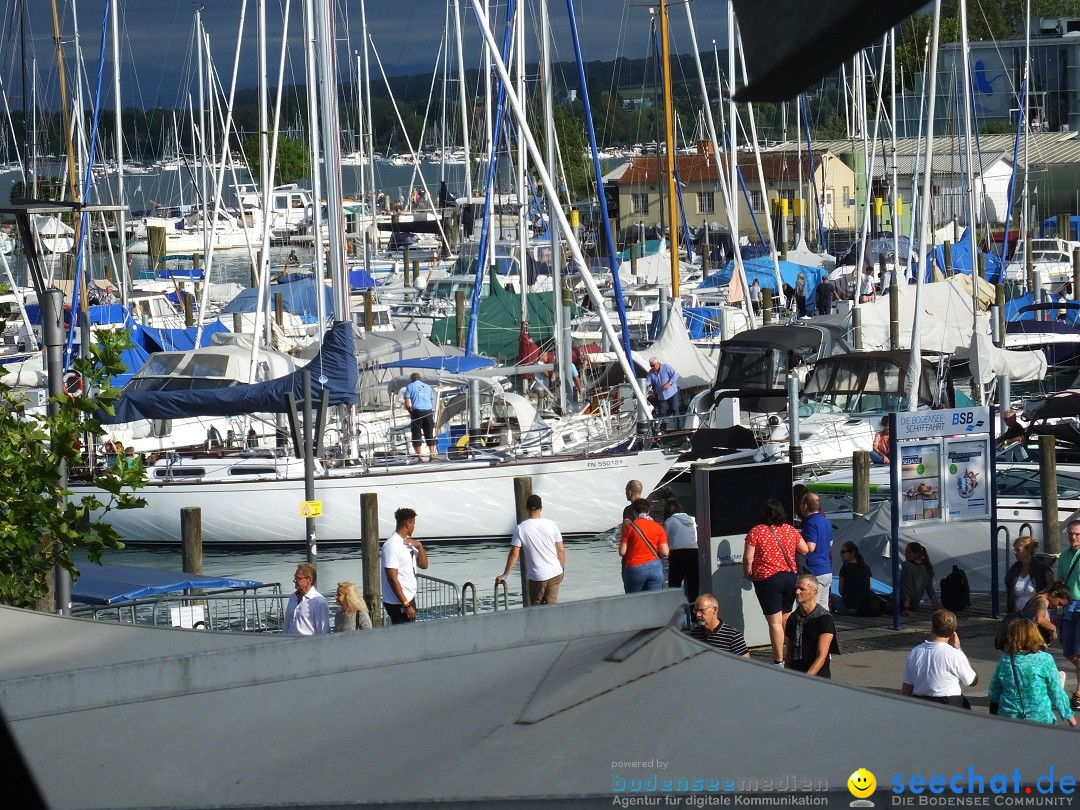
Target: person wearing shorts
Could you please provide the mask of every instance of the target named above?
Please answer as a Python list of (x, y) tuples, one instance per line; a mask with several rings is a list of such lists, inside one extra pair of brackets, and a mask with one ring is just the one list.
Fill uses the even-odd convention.
[(768, 625), (774, 665), (784, 665), (785, 626), (795, 600), (796, 566), (796, 553), (806, 554), (809, 550), (801, 535), (789, 522), (785, 508), (777, 499), (770, 499), (764, 505), (761, 515), (761, 522), (750, 530), (745, 540), (743, 558), (743, 576), (751, 581)]
[(404, 392), (404, 403), (411, 420), (411, 434), (412, 444), (418, 458), (423, 461), (422, 447), (425, 441), (429, 452), (429, 461), (434, 461), (437, 443), (434, 434), (434, 390), (421, 380), (419, 373), (415, 372), (410, 376), (410, 381)]

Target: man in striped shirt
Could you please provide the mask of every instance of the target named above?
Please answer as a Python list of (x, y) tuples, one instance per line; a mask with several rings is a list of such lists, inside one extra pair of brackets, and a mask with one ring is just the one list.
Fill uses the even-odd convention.
[(749, 659), (750, 655), (742, 633), (735, 628), (724, 623), (718, 614), (718, 601), (710, 594), (701, 594), (691, 608), (695, 624), (684, 631), (691, 637), (722, 650)]

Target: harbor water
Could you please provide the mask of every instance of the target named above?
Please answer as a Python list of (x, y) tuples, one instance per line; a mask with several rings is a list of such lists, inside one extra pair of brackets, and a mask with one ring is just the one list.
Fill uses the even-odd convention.
[[(572, 539), (565, 542), (566, 572), (560, 591), (560, 601), (570, 601), (623, 593), (617, 547), (617, 533), (613, 530), (591, 538)], [(507, 543), (455, 543), (443, 542), (427, 544), (429, 569), (420, 573), (455, 583), (459, 590), (468, 581), (476, 586), (482, 611), (492, 609), (495, 577), (503, 572), (509, 547)], [(305, 546), (299, 541), (296, 548), (231, 548), (209, 547), (203, 551), (204, 574), (252, 579), (265, 583), (280, 583), (284, 592), (290, 591), (296, 564), (306, 560)], [(362, 557), (360, 544), (352, 545), (328, 545), (318, 547), (319, 592), (333, 596), (338, 581), (362, 582)], [(105, 552), (102, 564), (135, 566), (180, 572), (182, 566), (181, 549), (178, 545), (170, 548), (129, 546), (120, 550)], [(507, 580), (511, 605), (521, 604), (520, 576), (516, 567)], [(76, 564), (80, 569), (89, 566), (84, 554), (76, 554)]]

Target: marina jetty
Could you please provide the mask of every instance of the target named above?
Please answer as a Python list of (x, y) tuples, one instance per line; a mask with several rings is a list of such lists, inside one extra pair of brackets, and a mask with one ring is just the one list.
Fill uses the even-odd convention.
[[(0, 703), (10, 731), (47, 805), (54, 808), (321, 806), (592, 807), (662, 805), (851, 806), (848, 779), (860, 767), (876, 775), (875, 807), (916, 801), (934, 775), (956, 782), (965, 799), (1057, 802), (1074, 785), (1075, 749), (1068, 731), (995, 718), (842, 683), (817, 679), (718, 652), (680, 633), (685, 603), (680, 591), (669, 590), (475, 616), (359, 634), (308, 638), (171, 630), (95, 622), (0, 608), (0, 644), (21, 651), (0, 661)], [(88, 749), (86, 740), (116, 741)]]

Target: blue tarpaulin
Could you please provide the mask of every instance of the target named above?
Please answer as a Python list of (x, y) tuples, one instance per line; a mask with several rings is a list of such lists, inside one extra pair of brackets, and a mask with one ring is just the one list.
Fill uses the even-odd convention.
[(348, 282), (350, 289), (359, 290), (377, 287), (378, 283), (362, 268), (356, 268), (348, 271)]
[(330, 392), (329, 405), (356, 404), (359, 377), (351, 322), (337, 322), (325, 335), (321, 349), (306, 367), (280, 378), (252, 384), (239, 384), (223, 388), (176, 391), (125, 391), (116, 402), (115, 415), (96, 414), (103, 425), (149, 419), (172, 419), (201, 416), (230, 416), (257, 413), (285, 413), (285, 394), (290, 391), (299, 402), (303, 395), (303, 371), (310, 371), (312, 396), (317, 402), (324, 387)]
[(1058, 228), (1058, 216), (1052, 216), (1045, 219), (1040, 223), (1039, 232), (1039, 238), (1046, 238), (1047, 234), (1052, 231), (1056, 232), (1060, 238), (1071, 240), (1077, 239), (1076, 235), (1080, 233), (1080, 216), (1070, 215), (1069, 220), (1069, 234), (1063, 235)]
[[(306, 323), (314, 322), (318, 315), (316, 292), (316, 282), (311, 276), (288, 283), (274, 283), (269, 286), (269, 307), (274, 307), (275, 298), (279, 293), (282, 297), (284, 310), (299, 317)], [(257, 310), (258, 288), (247, 288), (242, 291), (220, 310), (221, 314), (242, 313), (252, 313)], [(333, 313), (332, 292), (325, 284), (321, 284), (324, 300), (324, 313)]]
[(415, 358), (393, 361), (381, 364), (382, 368), (416, 368), (443, 371), (454, 374), (458, 374), (495, 365), (494, 359), (475, 355), (469, 356), (439, 356), (422, 358)]
[[(966, 229), (960, 240), (951, 246), (951, 257), (954, 273), (972, 274), (973, 263), (971, 257), (970, 241), (968, 237), (968, 232)], [(1002, 283), (1003, 264), (999, 256), (992, 254), (983, 254), (985, 258), (986, 277), (987, 281), (993, 284)], [(946, 266), (943, 245), (936, 247), (934, 253), (935, 262), (940, 269)], [(924, 280), (928, 282), (932, 281), (929, 275)]]
[(151, 596), (179, 592), (190, 588), (211, 589), (240, 588), (254, 588), (264, 584), (254, 580), (207, 576), (178, 572), (170, 572), (132, 566), (96, 566), (88, 564), (72, 587), (71, 599), (75, 602), (94, 605), (112, 605)]
[[(806, 284), (806, 304), (808, 314), (816, 314), (815, 293), (816, 288), (826, 275), (826, 271), (822, 267), (807, 266), (781, 260), (779, 261), (781, 280), (794, 289), (799, 272), (803, 273)], [(777, 285), (774, 266), (771, 258), (760, 258), (743, 261), (748, 286), (757, 280), (762, 289), (776, 289)], [(699, 285), (698, 289), (722, 286), (729, 284), (735, 272), (734, 262), (730, 261), (723, 269), (711, 275)]]
[[(131, 341), (149, 353), (161, 351), (186, 351), (195, 348), (195, 339), (198, 329), (194, 327), (179, 329), (162, 329), (136, 324), (131, 331)], [(204, 325), (200, 347), (208, 346), (212, 344), (211, 336), (216, 333), (229, 331), (225, 325), (219, 321), (214, 321)]]

